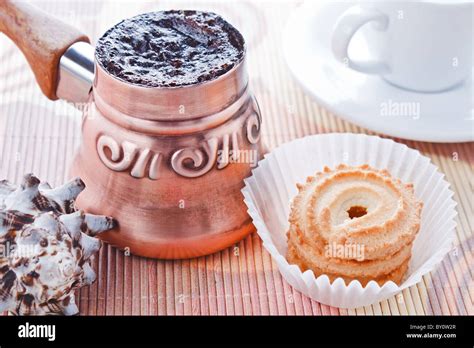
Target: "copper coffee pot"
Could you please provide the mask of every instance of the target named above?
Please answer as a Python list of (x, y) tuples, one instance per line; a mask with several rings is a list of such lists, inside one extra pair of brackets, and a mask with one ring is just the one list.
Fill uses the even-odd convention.
[(83, 114), (82, 141), (70, 171), (71, 175), (81, 177), (87, 186), (77, 203), (78, 207), (88, 212), (113, 216), (118, 220), (118, 228), (101, 235), (103, 240), (139, 255), (158, 258), (186, 258), (208, 254), (232, 245), (254, 230), (240, 192), (243, 182), (262, 153), (260, 143), (261, 117), (257, 102), (250, 92), (244, 58), (237, 66), (214, 80), (184, 87), (144, 87), (127, 83), (112, 76), (95, 62), (94, 50), (86, 36), (74, 28), (25, 3), (1, 0), (0, 5), (0, 30), (16, 43), (27, 59), (44, 94), (52, 100), (63, 99), (76, 103), (89, 102)]

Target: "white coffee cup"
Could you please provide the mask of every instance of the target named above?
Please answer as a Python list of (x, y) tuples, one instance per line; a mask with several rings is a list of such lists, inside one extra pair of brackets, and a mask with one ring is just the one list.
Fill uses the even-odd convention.
[[(449, 0), (421, 0), (419, 1), (394, 1), (360, 2), (346, 10), (337, 20), (332, 37), (332, 50), (336, 58), (351, 68), (360, 72), (379, 75), (389, 82), (399, 87), (422, 92), (436, 92), (453, 88), (462, 83), (472, 75), (473, 55), (473, 1)], [(349, 57), (348, 51), (350, 42), (355, 34), (368, 23), (372, 23), (372, 27), (364, 28), (363, 33), (371, 52), (376, 56), (376, 60), (367, 61)]]

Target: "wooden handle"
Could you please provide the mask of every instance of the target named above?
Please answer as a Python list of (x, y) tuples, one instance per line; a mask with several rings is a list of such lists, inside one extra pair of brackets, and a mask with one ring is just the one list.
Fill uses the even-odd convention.
[(58, 99), (56, 92), (58, 77), (59, 62), (61, 57), (68, 48), (74, 43), (80, 41), (90, 42), (88, 37), (73, 27), (22, 1), (0, 0), (0, 32), (4, 33), (21, 49), (34, 73), (37, 81), (42, 91), (49, 99), (54, 100)]

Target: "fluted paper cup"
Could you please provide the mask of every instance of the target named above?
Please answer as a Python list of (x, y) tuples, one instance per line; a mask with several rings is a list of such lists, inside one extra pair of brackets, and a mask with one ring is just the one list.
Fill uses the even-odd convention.
[[(344, 308), (353, 308), (369, 305), (383, 300), (420, 281), (422, 276), (432, 271), (451, 249), (455, 231), (456, 204), (448, 183), (427, 157), (423, 156), (417, 151), (388, 139), (360, 134), (340, 133), (308, 136), (285, 144), (268, 153), (253, 172), (252, 176), (245, 180), (245, 186), (242, 191), (251, 217), (264, 246), (274, 259), (282, 275), (293, 287), (316, 301), (327, 305)], [(288, 219), (291, 201), (297, 194), (296, 183), (304, 183), (307, 176), (313, 175), (327, 166), (333, 168), (342, 163), (353, 166), (367, 164), (378, 169), (387, 169), (392, 175), (406, 183), (413, 183), (416, 197), (424, 203), (421, 219), (421, 228), (413, 244), (412, 255), (408, 270), (400, 286), (391, 281), (380, 286), (374, 281), (370, 281), (364, 288), (358, 280), (351, 281), (348, 285), (339, 277), (331, 284), (326, 274), (316, 277), (311, 270), (302, 272), (298, 266), (289, 264), (285, 256), (287, 251), (287, 240), (286, 233), (289, 227)]]

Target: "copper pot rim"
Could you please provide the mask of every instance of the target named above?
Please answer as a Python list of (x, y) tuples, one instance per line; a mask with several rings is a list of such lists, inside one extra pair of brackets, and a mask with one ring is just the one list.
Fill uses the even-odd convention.
[(192, 84), (183, 85), (179, 86), (150, 86), (135, 84), (120, 78), (106, 71), (98, 59), (94, 48), (94, 57), (96, 72), (99, 68), (103, 73), (108, 75), (120, 83), (126, 84), (136, 88), (160, 90), (169, 90), (169, 91), (186, 89), (187, 88), (191, 89), (216, 82), (223, 79), (227, 76), (230, 75), (242, 65), (245, 63), (247, 52), (246, 42), (244, 40), (244, 46), (243, 50), (242, 57), (232, 68), (221, 75), (219, 75), (212, 79)]
[(119, 112), (135, 119), (158, 121), (179, 121), (205, 118), (220, 112), (237, 101), (245, 92), (249, 84), (249, 80), (245, 64), (246, 60), (245, 55), (240, 62), (227, 72), (214, 79), (196, 84), (177, 87), (149, 87), (133, 84), (120, 79), (106, 71), (96, 60), (95, 64), (96, 70), (93, 88), (94, 97), (98, 96), (103, 102)]

